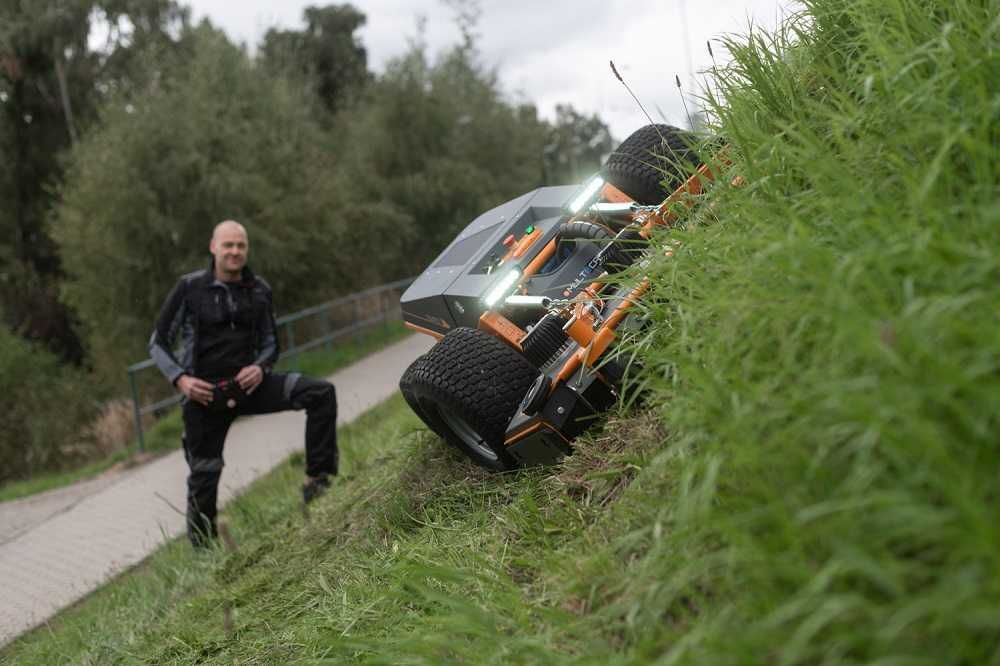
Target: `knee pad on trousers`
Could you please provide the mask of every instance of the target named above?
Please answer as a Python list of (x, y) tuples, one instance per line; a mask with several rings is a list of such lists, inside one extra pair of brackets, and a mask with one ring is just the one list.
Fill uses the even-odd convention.
[(205, 459), (191, 458), (190, 471), (187, 481), (188, 492), (187, 494), (189, 515), (202, 513), (214, 519), (216, 511), (217, 494), (223, 465), (221, 458), (213, 459)]
[(291, 400), (293, 408), (310, 410), (336, 407), (336, 391), (334, 385), (328, 382), (305, 377), (300, 377), (292, 391)]

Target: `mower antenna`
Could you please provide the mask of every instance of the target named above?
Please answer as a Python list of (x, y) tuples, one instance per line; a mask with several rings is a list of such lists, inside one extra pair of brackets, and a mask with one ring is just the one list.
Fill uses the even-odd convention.
[[(656, 124), (632, 90), (619, 73), (613, 61), (614, 60), (609, 60), (610, 67), (616, 78), (620, 81), (636, 102), (640, 109), (649, 121), (651, 125), (656, 126)], [(660, 135), (661, 140), (665, 141), (664, 136)], [(658, 128), (657, 130), (658, 134), (660, 133)]]
[(694, 124), (690, 115), (686, 102), (685, 96), (683, 92), (681, 82), (679, 76), (675, 74), (675, 79), (677, 87), (679, 91), (682, 102), (689, 125), (690, 130), (694, 131), (695, 129)]

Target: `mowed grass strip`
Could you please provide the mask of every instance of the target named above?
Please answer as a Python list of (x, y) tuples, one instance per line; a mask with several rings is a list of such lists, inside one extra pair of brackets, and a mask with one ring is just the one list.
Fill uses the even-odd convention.
[[(635, 478), (643, 447), (618, 438), (588, 440), (564, 467), (498, 475), (479, 470), (427, 432), (398, 396), (344, 429), (341, 440), (345, 468), (330, 493), (313, 504), (305, 517), (297, 495), (303, 469), (298, 457), (255, 484), (223, 512), (239, 547), (198, 555), (181, 538), (137, 568), (5, 649), (2, 658), (18, 663), (275, 663), (319, 659), (373, 663), (438, 663), (451, 660), (498, 663), (569, 653), (615, 655), (615, 645), (600, 636), (600, 620), (586, 617), (587, 591), (576, 589), (577, 558), (590, 556), (587, 541), (607, 545), (604, 529), (595, 529)], [(636, 442), (659, 442), (653, 419), (618, 423)]]

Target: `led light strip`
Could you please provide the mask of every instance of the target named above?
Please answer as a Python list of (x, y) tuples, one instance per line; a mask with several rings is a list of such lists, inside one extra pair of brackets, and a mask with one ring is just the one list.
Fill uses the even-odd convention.
[(485, 305), (491, 308), (502, 298), (507, 295), (510, 290), (518, 281), (521, 274), (519, 269), (514, 268), (504, 275), (484, 298)]

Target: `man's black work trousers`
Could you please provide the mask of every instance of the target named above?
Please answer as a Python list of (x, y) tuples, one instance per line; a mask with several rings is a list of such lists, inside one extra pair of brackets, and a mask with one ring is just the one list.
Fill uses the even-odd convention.
[(313, 477), (336, 475), (338, 464), (336, 437), (337, 404), (334, 386), (328, 382), (303, 376), (297, 373), (273, 373), (266, 376), (256, 390), (234, 409), (210, 408), (188, 399), (183, 405), (184, 449), (189, 468), (187, 499), (187, 525), (189, 538), (195, 546), (203, 546), (216, 535), (217, 493), (223, 465), (223, 447), (228, 430), (237, 416), (306, 409), (307, 413), (305, 439), (306, 475)]

